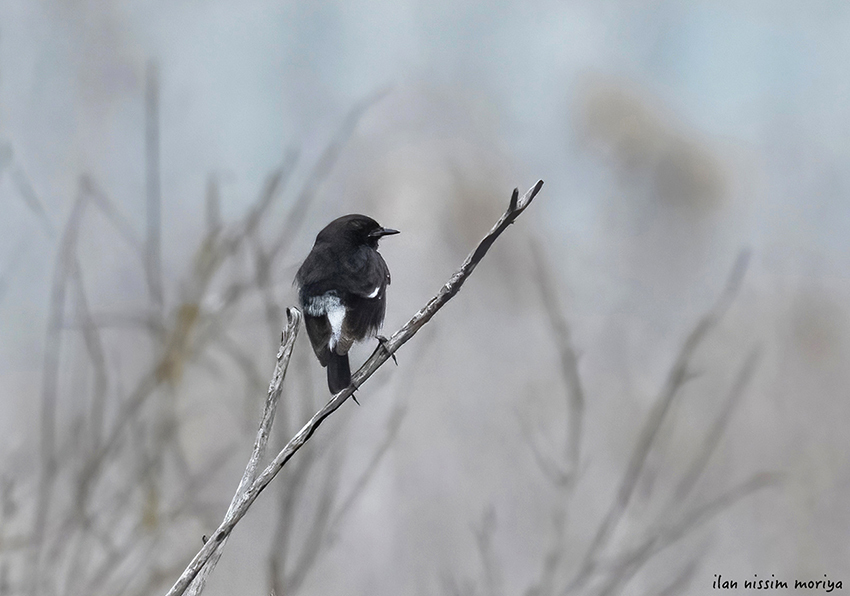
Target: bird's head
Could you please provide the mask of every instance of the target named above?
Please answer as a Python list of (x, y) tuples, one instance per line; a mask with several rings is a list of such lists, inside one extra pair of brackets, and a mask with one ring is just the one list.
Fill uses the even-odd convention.
[(356, 246), (365, 245), (377, 248), (379, 239), (384, 236), (398, 234), (398, 230), (383, 227), (370, 217), (358, 214), (350, 214), (334, 220), (321, 231), (317, 237), (317, 242), (338, 242), (342, 240)]

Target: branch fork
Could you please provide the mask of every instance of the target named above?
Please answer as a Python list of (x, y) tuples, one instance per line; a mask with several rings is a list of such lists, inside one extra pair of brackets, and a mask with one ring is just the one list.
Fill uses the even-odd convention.
[(405, 343), (409, 340), (453, 297), (459, 292), (463, 284), (497, 239), (531, 203), (544, 184), (540, 180), (520, 197), (518, 189), (514, 189), (507, 210), (437, 294), (404, 325), (382, 344), (352, 376), (351, 384), (331, 398), (301, 429), (257, 477), (256, 470), (264, 452), (301, 316), (301, 312), (294, 308), (287, 309), (288, 324), (283, 334), (276, 367), (269, 389), (266, 405), (250, 460), (222, 523), (208, 539), (166, 595), (179, 596), (187, 592), (195, 595), (200, 594), (209, 575), (220, 557), (225, 542), (235, 526), (260, 494), (295, 453), (306, 443), (323, 421), (335, 411)]

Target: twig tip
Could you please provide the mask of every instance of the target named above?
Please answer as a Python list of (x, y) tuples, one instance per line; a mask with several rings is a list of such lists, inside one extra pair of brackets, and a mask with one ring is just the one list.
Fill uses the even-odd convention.
[(518, 209), (523, 210), (527, 207), (540, 191), (544, 183), (543, 180), (539, 180), (532, 188), (528, 190), (519, 202)]

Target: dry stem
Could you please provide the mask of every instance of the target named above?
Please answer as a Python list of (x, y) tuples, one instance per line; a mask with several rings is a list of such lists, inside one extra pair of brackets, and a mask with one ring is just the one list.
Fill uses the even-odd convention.
[(185, 593), (189, 585), (220, 547), (259, 495), (295, 453), (306, 443), (323, 421), (342, 405), (357, 389), (405, 343), (410, 339), (455, 295), (498, 237), (525, 210), (544, 185), (541, 179), (520, 198), (518, 188), (514, 190), (507, 210), (450, 279), (435, 296), (383, 345), (379, 347), (352, 377), (352, 382), (347, 388), (332, 397), (330, 401), (316, 413), (289, 442), (244, 493), (240, 496), (238, 491), (223, 522), (199, 551), (166, 596), (179, 596)]

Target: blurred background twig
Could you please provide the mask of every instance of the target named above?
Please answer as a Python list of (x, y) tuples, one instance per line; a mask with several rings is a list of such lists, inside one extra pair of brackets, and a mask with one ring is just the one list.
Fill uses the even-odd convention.
[[(375, 371), (363, 406), (328, 419), (234, 532), (203, 594), (484, 594), (701, 594), (715, 577), (837, 577), (850, 559), (847, 368), (850, 332), (846, 200), (850, 183), (847, 104), (850, 10), (843, 3), (583, 2), (552, 1), (351, 3), (135, 3), (6, 0), (0, 4), (0, 297), (0, 595), (139, 595), (164, 592), (222, 520), (251, 449), (287, 306), (296, 302), (292, 279), (321, 226), (343, 213), (365, 213), (403, 234), (380, 248), (393, 274), (385, 329), (396, 329), (428, 299), (503, 209), (502, 190), (533, 175), (547, 179), (547, 199), (490, 251), (476, 278), (399, 357), (399, 366)], [(297, 340), (268, 449), (276, 454), (326, 400), (320, 371), (302, 337)], [(742, 246), (750, 256), (742, 280), (714, 307)], [(367, 361), (375, 345), (363, 344), (351, 354), (355, 364)]]

